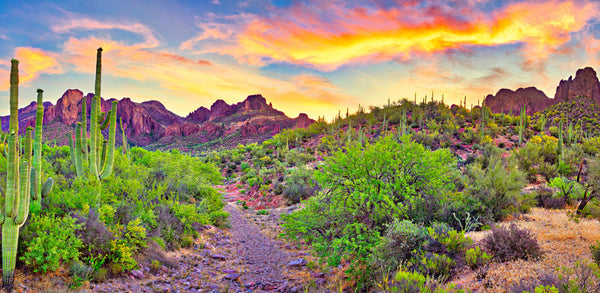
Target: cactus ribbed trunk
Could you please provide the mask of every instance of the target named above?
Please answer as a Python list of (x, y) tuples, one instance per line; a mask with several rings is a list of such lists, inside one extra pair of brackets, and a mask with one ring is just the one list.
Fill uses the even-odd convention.
[(36, 171), (36, 177), (34, 181), (36, 191), (33, 197), (34, 201), (34, 205), (36, 209), (41, 209), (41, 195), (42, 179), (43, 175), (41, 171), (41, 162), (42, 140), (42, 131), (44, 111), (43, 102), (43, 90), (38, 88), (36, 119), (35, 136), (33, 146), (34, 155), (33, 160), (33, 167)]
[(106, 159), (102, 171), (100, 178), (103, 179), (107, 178), (112, 172), (114, 161), (114, 153), (116, 141), (116, 116), (117, 100), (112, 102), (111, 110), (109, 111), (110, 117), (107, 116), (107, 120), (110, 118), (109, 125), (109, 138), (108, 145), (105, 147), (106, 151)]
[(76, 127), (74, 151), (75, 155), (73, 156), (76, 169), (77, 176), (81, 178), (84, 174), (83, 169), (83, 165), (84, 157), (82, 153), (83, 146), (82, 143), (86, 139), (82, 139), (82, 124), (78, 123)]
[(9, 125), (9, 134), (13, 131), (18, 134), (18, 119), (17, 115), (13, 115), (13, 113), (18, 113), (18, 99), (19, 91), (18, 86), (19, 82), (18, 67), (19, 61), (14, 59), (11, 60), (10, 85), (10, 113), (11, 113)]
[(87, 141), (88, 143), (87, 136), (88, 138), (87, 131), (87, 99), (85, 95), (82, 100), (82, 111), (81, 115), (82, 119), (82, 144), (83, 160), (84, 162), (88, 162), (89, 158), (88, 157), (88, 146)]
[[(102, 48), (97, 49), (96, 75), (95, 78), (95, 94), (91, 101), (90, 120), (89, 162), (87, 158), (87, 131), (86, 127), (87, 119), (87, 110), (86, 105), (82, 106), (82, 123), (77, 126), (75, 138), (75, 143), (71, 153), (72, 158), (76, 165), (77, 169), (82, 169), (81, 175), (78, 170), (78, 177), (83, 176), (87, 173), (96, 180), (106, 179), (112, 172), (114, 161), (114, 148), (116, 139), (116, 123), (117, 101), (112, 101), (111, 110), (107, 113), (103, 113), (101, 107), (101, 64)], [(101, 131), (109, 126), (109, 141), (106, 143)], [(87, 166), (83, 162), (88, 163)]]
[[(18, 60), (12, 60), (10, 82), (10, 133), (8, 139), (6, 188), (4, 213), (0, 212), (0, 221), (2, 225), (2, 258), (3, 286), (6, 292), (12, 292), (14, 277), (14, 272), (16, 261), (18, 245), (19, 230), (28, 218), (31, 198), (37, 196), (38, 184), (36, 178), (40, 177), (32, 166), (33, 161), (32, 154), (34, 147), (32, 139), (32, 127), (27, 128), (23, 142), (23, 156), (20, 155), (18, 132)], [(41, 98), (42, 91), (38, 89), (38, 111), (36, 117), (36, 135), (35, 156), (37, 168), (41, 168), (41, 133), (43, 112), (40, 116), (40, 105), (43, 109)], [(51, 190), (53, 180), (49, 178), (44, 187), (48, 186), (47, 191)], [(42, 193), (38, 199), (48, 193)]]

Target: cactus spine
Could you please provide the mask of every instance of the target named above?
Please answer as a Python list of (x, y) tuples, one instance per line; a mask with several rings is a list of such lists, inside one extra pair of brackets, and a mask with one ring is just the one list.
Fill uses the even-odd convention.
[[(7, 292), (11, 292), (13, 285), (19, 234), (19, 229), (25, 222), (29, 214), (30, 199), (38, 195), (39, 186), (37, 182), (41, 179), (32, 163), (32, 151), (33, 147), (31, 126), (27, 128), (24, 139), (23, 156), (21, 156), (18, 141), (18, 61), (13, 59), (11, 63), (10, 86), (10, 118), (9, 133), (7, 149), (7, 175), (4, 213), (0, 212), (0, 221), (2, 225), (2, 250), (3, 286)], [(39, 110), (41, 104), (41, 94), (38, 89), (38, 112), (36, 116), (36, 126), (40, 131), (36, 130), (36, 144), (39, 151), (39, 159), (41, 165), (41, 122)], [(45, 196), (51, 191), (53, 180), (49, 178), (41, 192), (40, 197)]]
[[(82, 108), (82, 123), (78, 123), (75, 132), (75, 143), (70, 142), (72, 159), (76, 166), (78, 177), (84, 176), (87, 173), (96, 180), (101, 180), (107, 178), (112, 172), (114, 164), (114, 152), (116, 137), (116, 119), (117, 101), (113, 101), (110, 110), (106, 113), (101, 113), (101, 64), (102, 48), (98, 48), (97, 53), (95, 88), (95, 94), (91, 101), (90, 122), (90, 130), (89, 161), (87, 154), (87, 108), (84, 101)], [(102, 130), (107, 128), (109, 126), (109, 139), (107, 143), (102, 136)], [(87, 166), (88, 170), (84, 170)]]

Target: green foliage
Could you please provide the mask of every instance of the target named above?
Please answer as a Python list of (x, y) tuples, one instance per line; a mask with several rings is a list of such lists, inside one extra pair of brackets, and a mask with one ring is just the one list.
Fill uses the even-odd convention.
[(592, 255), (592, 258), (597, 265), (600, 265), (600, 240), (597, 240), (596, 243), (595, 243), (590, 246), (590, 250)]
[(475, 246), (474, 248), (467, 249), (465, 255), (465, 262), (472, 270), (476, 270), (487, 265), (493, 256), (489, 254), (482, 250), (479, 246)]
[[(447, 150), (428, 151), (420, 145), (410, 141), (408, 136), (403, 137), (399, 144), (392, 136), (387, 136), (370, 145), (363, 146), (356, 144), (347, 147), (345, 152), (339, 151), (327, 160), (315, 177), (323, 192), (308, 200), (304, 209), (284, 218), (284, 226), (288, 238), (302, 238), (312, 243), (318, 255), (332, 265), (337, 265), (343, 258), (353, 262), (352, 268), (358, 269), (366, 265), (373, 250), (380, 242), (379, 234), (383, 233), (385, 224), (391, 223), (394, 218), (404, 219), (408, 218), (420, 221), (429, 220), (432, 216), (430, 211), (435, 210), (433, 203), (439, 203), (443, 196), (454, 189), (453, 180), (456, 174), (455, 161)], [(364, 271), (359, 273), (358, 279), (364, 278)]]
[(399, 221), (398, 218), (388, 225), (384, 238), (374, 251), (375, 256), (373, 265), (377, 271), (383, 273), (396, 268), (402, 265), (407, 265), (415, 255), (419, 255), (422, 251), (422, 246), (428, 238), (427, 229), (408, 220)]
[(35, 272), (43, 272), (54, 271), (59, 268), (59, 264), (79, 259), (79, 249), (82, 248), (82, 241), (76, 236), (75, 231), (81, 225), (75, 224), (75, 219), (68, 216), (61, 217), (42, 215), (44, 216), (34, 217), (23, 233), (28, 245), (26, 250), (21, 259)]
[(433, 228), (429, 228), (428, 231), (430, 236), (434, 239), (438, 241), (443, 244), (450, 254), (455, 256), (462, 255), (465, 253), (467, 247), (471, 246), (473, 243), (472, 239), (464, 235), (464, 232), (460, 232), (455, 230), (451, 230), (445, 233), (438, 234)]
[(285, 199), (287, 199), (290, 204), (294, 204), (299, 202), (315, 194), (317, 187), (310, 185), (314, 185), (314, 176), (313, 171), (303, 167), (299, 167), (292, 170), (290, 174), (285, 177), (284, 182), (285, 182), (282, 193)]
[(524, 174), (519, 170), (513, 167), (505, 167), (501, 159), (497, 157), (492, 157), (486, 169), (482, 168), (481, 164), (477, 163), (470, 165), (467, 170), (467, 174), (469, 183), (469, 192), (484, 206), (483, 215), (488, 218), (497, 221), (517, 210), (522, 204), (520, 197), (521, 190), (525, 185), (525, 181)]
[(444, 283), (451, 275), (453, 270), (456, 265), (456, 262), (447, 256), (443, 254), (429, 253), (421, 257), (419, 264), (419, 270), (428, 276), (439, 280)]

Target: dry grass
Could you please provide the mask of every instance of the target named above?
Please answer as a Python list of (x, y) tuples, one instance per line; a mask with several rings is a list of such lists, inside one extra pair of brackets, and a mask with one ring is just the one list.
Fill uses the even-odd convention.
[[(487, 278), (483, 281), (475, 281), (473, 272), (466, 270), (460, 272), (458, 278), (452, 282), (469, 288), (476, 292), (508, 292), (509, 287), (522, 281), (533, 280), (544, 274), (553, 273), (555, 269), (564, 266), (571, 267), (578, 261), (585, 260), (592, 262), (589, 246), (600, 239), (600, 221), (596, 220), (583, 219), (576, 221), (570, 219), (566, 210), (549, 210), (535, 207), (531, 212), (517, 219), (501, 223), (500, 226), (507, 226), (511, 223), (515, 223), (521, 228), (530, 229), (536, 236), (544, 255), (539, 261), (525, 261), (521, 260), (503, 263), (491, 263)], [(490, 231), (474, 232), (466, 234), (476, 243), (485, 237)]]

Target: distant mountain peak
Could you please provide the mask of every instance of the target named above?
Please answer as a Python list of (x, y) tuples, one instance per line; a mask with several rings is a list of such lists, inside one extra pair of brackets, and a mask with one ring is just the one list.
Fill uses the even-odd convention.
[(549, 98), (541, 91), (534, 87), (520, 88), (515, 91), (507, 89), (501, 89), (494, 95), (488, 95), (485, 100), (485, 105), (491, 108), (492, 112), (497, 113), (501, 112), (506, 113), (518, 114), (525, 104), (527, 107), (527, 113), (530, 114), (543, 110), (555, 104), (571, 99), (582, 96), (587, 97), (600, 104), (600, 83), (597, 77), (596, 72), (591, 66), (576, 70), (575, 79), (571, 76), (566, 80), (561, 80), (558, 85), (553, 99)]
[[(291, 119), (282, 112), (274, 109), (261, 94), (248, 95), (242, 102), (230, 105), (221, 99), (214, 102), (210, 109), (200, 107), (183, 118), (168, 110), (160, 101), (153, 100), (136, 103), (127, 96), (119, 100), (113, 98), (106, 100), (101, 98), (101, 109), (105, 112), (110, 109), (110, 102), (114, 100), (118, 101), (117, 110), (117, 119), (122, 121), (125, 134), (129, 137), (129, 142), (142, 146), (146, 146), (161, 141), (162, 145), (171, 143), (175, 148), (178, 144), (176, 137), (189, 137), (188, 143), (202, 144), (217, 139), (221, 139), (225, 136), (230, 136), (234, 139), (239, 136), (247, 140), (268, 138), (277, 133), (282, 129), (289, 128), (306, 127), (315, 121), (302, 114), (297, 118)], [(58, 100), (56, 104), (44, 103), (46, 110), (44, 114), (44, 122), (45, 128), (50, 124), (58, 127), (57, 131), (43, 132), (47, 139), (57, 138), (50, 136), (63, 135), (62, 141), (58, 144), (67, 144), (66, 138), (72, 134), (72, 130), (77, 122), (81, 121), (81, 112), (84, 93), (77, 89), (68, 89)], [(24, 130), (27, 126), (35, 124), (35, 112), (37, 104), (34, 102), (19, 110), (20, 129)], [(93, 93), (86, 94), (87, 114), (89, 118)], [(9, 116), (1, 117), (3, 125), (8, 128)], [(120, 133), (120, 126), (116, 129)], [(116, 139), (120, 141), (120, 134)]]

